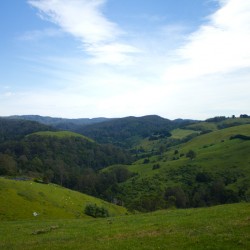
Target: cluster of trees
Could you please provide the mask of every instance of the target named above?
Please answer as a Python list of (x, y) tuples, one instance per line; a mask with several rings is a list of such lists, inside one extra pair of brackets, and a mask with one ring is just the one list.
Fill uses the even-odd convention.
[[(233, 167), (225, 169), (219, 169), (212, 171), (203, 171), (201, 167), (190, 165), (176, 167), (160, 174), (156, 174), (154, 177), (144, 178), (140, 178), (140, 176), (136, 176), (125, 183), (121, 183), (116, 190), (117, 194), (116, 195), (124, 202), (125, 206), (131, 210), (137, 210), (145, 212), (174, 207), (179, 208), (202, 207), (250, 200), (250, 185), (247, 179), (247, 172), (246, 174)], [(238, 182), (239, 179), (243, 181)]]
[[(221, 122), (228, 119), (232, 118), (234, 119), (237, 117), (234, 115), (232, 115), (232, 117), (221, 116), (217, 116), (212, 118), (210, 118), (204, 121), (209, 122)], [(238, 117), (241, 118), (250, 118), (250, 116), (249, 116), (246, 114), (242, 114)]]
[(22, 139), (25, 135), (40, 131), (56, 131), (52, 127), (38, 123), (39, 122), (32, 121), (18, 120), (12, 119), (0, 118), (0, 143), (10, 140), (18, 140)]
[(237, 135), (232, 136), (231, 135), (230, 140), (237, 139), (246, 140), (250, 140), (250, 136), (242, 135), (241, 134), (237, 134)]
[(220, 122), (221, 122), (229, 118), (225, 117), (227, 116), (218, 116), (204, 120), (207, 122), (217, 122), (215, 123)]
[(48, 181), (54, 182), (67, 187), (76, 189), (80, 185), (78, 182), (80, 177), (85, 174), (84, 171), (91, 168), (93, 172), (114, 164), (129, 164), (132, 160), (128, 152), (111, 145), (100, 145), (91, 141), (78, 137), (72, 137), (58, 138), (50, 136), (30, 135), (18, 141), (8, 141), (0, 144), (0, 175), (26, 175), (43, 178)]
[(108, 201), (114, 203), (118, 205), (123, 205), (123, 201), (119, 195), (120, 189), (119, 185), (124, 182), (137, 175), (128, 170), (125, 166), (119, 165), (115, 165), (107, 171), (95, 171), (92, 169), (84, 169), (82, 174), (77, 179), (77, 185), (76, 189), (84, 193), (95, 196)]
[(149, 137), (153, 139), (160, 137), (166, 137), (170, 135), (169, 132), (172, 129), (178, 126), (180, 122), (176, 123), (167, 119), (162, 118), (158, 116), (152, 116), (136, 117), (129, 117), (117, 119), (113, 119), (108, 121), (83, 127), (75, 132), (83, 134), (95, 140), (100, 143), (111, 143), (120, 147), (128, 149), (132, 148), (138, 141), (138, 139)]
[(240, 118), (250, 118), (250, 116), (246, 114), (242, 114), (241, 113)]

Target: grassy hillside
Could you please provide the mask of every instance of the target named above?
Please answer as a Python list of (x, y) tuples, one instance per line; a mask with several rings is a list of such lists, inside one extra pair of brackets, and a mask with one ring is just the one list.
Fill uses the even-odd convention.
[(122, 249), (126, 250), (162, 249), (180, 250), (192, 249), (201, 250), (208, 249), (212, 250), (217, 249), (233, 249), (237, 250), (250, 249), (250, 220), (249, 216), (250, 206), (248, 202), (239, 204), (218, 206), (209, 208), (190, 209), (180, 210), (165, 210), (152, 213), (115, 217), (111, 219), (96, 219), (50, 220), (33, 220), (5, 222), (1, 222), (0, 227), (0, 248), (3, 249), (66, 249), (105, 250), (118, 250)]
[[(120, 189), (118, 193), (119, 198), (125, 201), (125, 205), (131, 206), (131, 208), (143, 210), (147, 207), (147, 210), (152, 210), (170, 206), (176, 203), (179, 198), (185, 203), (179, 205), (184, 207), (213, 205), (223, 203), (227, 203), (236, 202), (242, 200), (250, 200), (250, 140), (238, 139), (231, 139), (231, 137), (237, 135), (250, 136), (250, 125), (247, 124), (214, 131), (213, 132), (198, 136), (185, 143), (177, 145), (160, 154), (141, 159), (126, 168), (138, 175), (119, 185)], [(188, 157), (189, 150), (194, 152), (194, 157)], [(166, 195), (166, 188), (170, 188), (173, 190)], [(173, 196), (175, 200), (171, 202), (170, 196)]]
[(197, 134), (199, 133), (193, 130), (183, 129), (178, 128), (176, 129), (171, 131), (172, 136), (171, 137), (171, 138), (178, 139), (184, 139), (184, 138), (193, 134)]
[(185, 126), (185, 128), (202, 132), (214, 131), (220, 129), (236, 126), (247, 124), (250, 124), (250, 118), (227, 118), (220, 120), (221, 119), (212, 118), (205, 121), (199, 122), (189, 125)]
[(81, 138), (87, 140), (91, 142), (95, 142), (93, 140), (85, 136), (74, 132), (68, 131), (55, 131), (57, 132), (51, 131), (38, 131), (40, 132), (36, 132), (29, 135), (27, 136), (31, 136), (35, 135), (48, 137), (65, 138), (70, 137)]
[[(102, 206), (108, 209), (111, 215), (120, 215), (126, 213), (126, 209), (114, 205), (93, 197), (67, 189), (54, 184), (42, 184), (31, 181), (19, 181), (0, 178), (0, 198), (1, 202), (0, 209), (0, 220), (22, 220), (26, 219), (35, 221), (47, 219), (61, 219), (84, 218), (90, 217), (84, 214), (84, 209), (87, 204), (97, 204), (98, 206)], [(39, 214), (36, 217), (32, 214), (35, 212)]]

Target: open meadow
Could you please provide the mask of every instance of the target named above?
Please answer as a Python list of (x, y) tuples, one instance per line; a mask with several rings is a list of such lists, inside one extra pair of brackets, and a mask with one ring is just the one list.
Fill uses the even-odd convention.
[(172, 210), (163, 210), (152, 213), (129, 215), (114, 217), (95, 219), (65, 219), (43, 220), (35, 219), (31, 220), (1, 221), (0, 228), (0, 249), (97, 249), (129, 249), (179, 249), (250, 249), (250, 203), (239, 203), (241, 204), (223, 205), (207, 208)]

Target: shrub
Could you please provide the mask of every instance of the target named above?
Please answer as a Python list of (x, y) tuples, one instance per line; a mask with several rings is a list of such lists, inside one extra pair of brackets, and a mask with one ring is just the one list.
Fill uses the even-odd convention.
[(187, 154), (186, 153), (186, 157), (191, 159), (191, 160), (195, 158), (196, 157), (196, 153), (192, 150), (189, 150)]
[(109, 217), (109, 213), (107, 209), (103, 207), (99, 207), (95, 204), (89, 204), (85, 206), (84, 212), (85, 214), (91, 216), (95, 218), (100, 217)]
[(155, 170), (160, 168), (160, 164), (154, 164), (152, 168), (152, 170)]

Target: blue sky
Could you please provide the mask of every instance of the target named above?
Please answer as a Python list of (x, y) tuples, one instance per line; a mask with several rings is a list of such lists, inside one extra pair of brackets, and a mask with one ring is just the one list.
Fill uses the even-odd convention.
[(137, 116), (156, 114), (170, 119), (181, 118), (203, 119), (218, 115), (238, 115), (250, 112), (250, 1), (242, 0), (92, 0), (10, 0), (0, 2), (0, 28), (1, 32), (0, 47), (0, 116), (28, 114), (35, 114), (70, 118), (91, 117), (112, 117)]

